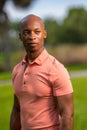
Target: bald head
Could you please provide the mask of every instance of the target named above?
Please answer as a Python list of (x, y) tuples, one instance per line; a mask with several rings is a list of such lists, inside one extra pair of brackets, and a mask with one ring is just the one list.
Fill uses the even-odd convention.
[(28, 15), (21, 20), (20, 23), (20, 30), (21, 28), (24, 24), (28, 22), (31, 23), (35, 22), (35, 21), (40, 23), (44, 30), (45, 28), (43, 21), (39, 16), (33, 14), (29, 14), (31, 15)]

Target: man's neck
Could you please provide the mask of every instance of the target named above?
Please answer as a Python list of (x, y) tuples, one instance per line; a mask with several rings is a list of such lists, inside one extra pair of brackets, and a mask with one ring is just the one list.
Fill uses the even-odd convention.
[(41, 53), (44, 49), (43, 47), (40, 51), (32, 51), (28, 53), (28, 60), (31, 62), (33, 62)]

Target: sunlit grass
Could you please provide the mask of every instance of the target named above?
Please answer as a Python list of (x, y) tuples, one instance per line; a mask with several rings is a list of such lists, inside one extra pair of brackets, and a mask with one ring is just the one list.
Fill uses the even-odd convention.
[(87, 102), (86, 104), (87, 100), (86, 102), (87, 96), (87, 78), (75, 78), (77, 79), (73, 79), (72, 82), (74, 90), (74, 98), (75, 110), (74, 125), (74, 130), (87, 130), (87, 124), (86, 126), (87, 120), (87, 116), (86, 118), (87, 112)]
[(10, 115), (12, 107), (12, 106), (13, 102), (12, 104), (13, 100), (13, 93), (12, 95), (13, 91), (11, 86), (3, 86), (1, 87), (0, 88), (0, 130), (9, 130), (9, 127)]
[(79, 64), (77, 65), (68, 65), (66, 66), (69, 71), (82, 70), (87, 70), (87, 64)]
[(2, 80), (11, 79), (11, 75), (12, 76), (10, 72), (3, 72), (5, 73), (0, 73), (0, 80)]

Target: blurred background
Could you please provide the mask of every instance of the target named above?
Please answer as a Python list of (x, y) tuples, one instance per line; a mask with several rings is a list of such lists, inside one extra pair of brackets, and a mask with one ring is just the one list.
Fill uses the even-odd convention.
[(2, 72), (11, 71), (14, 65), (19, 62), (24, 55), (24, 52), (23, 47), (18, 38), (18, 24), (21, 19), (28, 14), (32, 13), (40, 16), (44, 21), (48, 35), (46, 41), (45, 40), (45, 45), (49, 52), (54, 55), (57, 59), (66, 65), (85, 64), (86, 66), (87, 60), (87, 56), (86, 58), (87, 52), (87, 1), (85, 0), (80, 1), (80, 0), (74, 1), (76, 0), (66, 0), (66, 2), (63, 0), (59, 1), (55, 0), (55, 2), (48, 0), (49, 1), (43, 0), (45, 1), (39, 0), (24, 0), (26, 1), (20, 0), (1, 0), (0, 3), (0, 72)]
[(85, 116), (87, 113), (86, 97), (87, 87), (87, 33), (87, 0), (60, 0), (62, 1), (57, 0), (53, 1), (54, 0), (0, 0), (0, 130), (8, 130), (9, 128), (9, 122), (10, 114), (13, 102), (13, 92), (11, 80), (11, 73), (13, 68), (17, 63), (21, 61), (25, 54), (25, 51), (22, 44), (19, 39), (18, 36), (19, 31), (18, 28), (19, 21), (25, 16), (32, 13), (33, 14), (40, 16), (43, 20), (45, 24), (47, 32), (47, 38), (45, 41), (45, 46), (49, 52), (50, 53), (55, 56), (58, 60), (64, 64), (69, 71), (74, 90), (75, 100), (75, 121), (74, 130), (87, 130), (87, 120)]

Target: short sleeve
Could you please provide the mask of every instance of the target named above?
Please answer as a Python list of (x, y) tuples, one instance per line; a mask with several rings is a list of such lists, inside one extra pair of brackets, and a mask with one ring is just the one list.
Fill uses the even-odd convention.
[(67, 70), (64, 66), (65, 65), (63, 65), (59, 62), (55, 60), (55, 63), (54, 61), (53, 66), (50, 73), (50, 80), (52, 84), (53, 95), (55, 96), (59, 96), (68, 94), (73, 92), (73, 89), (69, 74)]
[(13, 68), (12, 75), (12, 83), (14, 83), (14, 80), (18, 72), (19, 64), (18, 64)]

